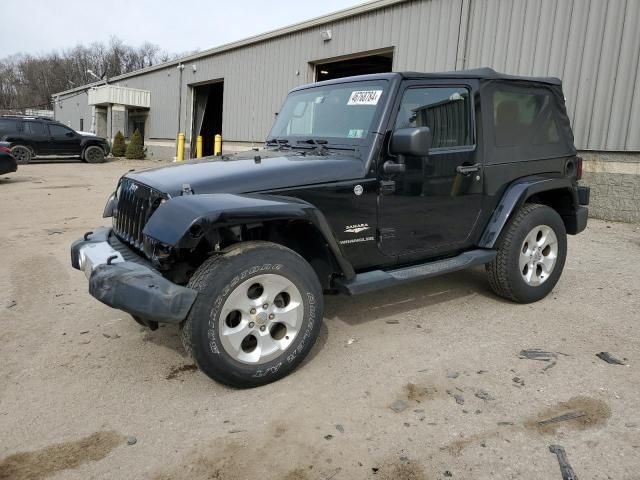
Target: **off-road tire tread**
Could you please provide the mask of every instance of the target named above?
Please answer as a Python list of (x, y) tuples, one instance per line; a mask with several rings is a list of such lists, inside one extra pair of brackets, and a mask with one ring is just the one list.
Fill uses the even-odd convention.
[[(232, 255), (235, 256), (256, 248), (263, 248), (267, 247), (273, 250), (282, 250), (299, 256), (297, 253), (281, 245), (274, 243), (262, 241), (248, 241), (235, 244), (206, 259), (194, 273), (188, 282), (187, 286), (199, 292), (206, 290), (207, 282), (212, 278), (215, 271), (217, 269), (227, 262)], [(183, 346), (187, 354), (196, 364), (198, 363), (192, 350), (193, 315), (189, 314), (185, 320), (180, 325), (180, 335)], [(219, 381), (233, 387), (240, 388), (244, 388), (254, 386), (258, 386), (263, 383), (258, 383), (251, 385), (236, 383), (228, 380), (216, 379)], [(320, 295), (323, 293), (318, 280), (318, 287)], [(301, 262), (307, 262), (304, 258), (300, 257)]]
[(545, 205), (533, 203), (525, 203), (518, 211), (507, 224), (497, 242), (498, 247), (496, 257), (490, 263), (486, 264), (486, 270), (489, 283), (493, 291), (500, 296), (516, 302), (520, 301), (513, 291), (512, 286), (508, 278), (508, 261), (515, 241), (514, 237), (518, 234), (520, 225), (533, 212), (542, 208), (550, 208)]

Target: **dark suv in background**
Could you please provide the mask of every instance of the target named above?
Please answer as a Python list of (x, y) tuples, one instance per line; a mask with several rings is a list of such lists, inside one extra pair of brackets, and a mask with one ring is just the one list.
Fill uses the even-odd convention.
[(93, 135), (79, 133), (57, 121), (44, 117), (36, 117), (14, 116), (0, 116), (0, 141), (8, 142), (12, 154), (20, 165), (28, 163), (36, 156), (58, 156), (67, 157), (76, 156), (89, 163), (102, 163), (111, 149), (106, 139)]

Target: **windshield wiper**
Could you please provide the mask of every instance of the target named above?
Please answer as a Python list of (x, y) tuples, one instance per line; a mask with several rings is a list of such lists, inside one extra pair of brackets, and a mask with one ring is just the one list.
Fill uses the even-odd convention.
[(298, 144), (302, 144), (304, 143), (314, 145), (324, 145), (328, 144), (328, 141), (324, 139), (314, 139), (310, 138), (310, 139), (301, 140), (297, 141)]
[(323, 139), (314, 139), (310, 138), (310, 139), (301, 140), (297, 141), (297, 144), (307, 144), (314, 145), (313, 151), (318, 155), (324, 156), (329, 154), (329, 150), (326, 146), (328, 143), (328, 141)]
[(278, 146), (279, 149), (283, 147), (287, 147), (291, 148), (291, 146), (288, 139), (284, 138), (271, 138), (273, 139), (268, 139), (266, 143), (267, 146)]

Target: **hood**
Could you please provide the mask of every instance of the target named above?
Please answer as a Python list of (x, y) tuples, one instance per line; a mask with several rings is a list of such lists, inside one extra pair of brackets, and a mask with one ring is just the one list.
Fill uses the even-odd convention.
[(253, 151), (222, 157), (211, 157), (199, 160), (192, 160), (137, 172), (130, 172), (125, 176), (174, 197), (181, 194), (183, 185), (189, 184), (194, 194), (225, 193), (249, 193), (362, 178), (364, 174), (364, 162), (359, 158), (349, 154), (309, 155), (301, 155), (294, 151), (276, 151), (264, 150), (259, 152)]
[(90, 136), (94, 137), (97, 135), (91, 132), (82, 131), (76, 130), (76, 134), (77, 133), (82, 136)]

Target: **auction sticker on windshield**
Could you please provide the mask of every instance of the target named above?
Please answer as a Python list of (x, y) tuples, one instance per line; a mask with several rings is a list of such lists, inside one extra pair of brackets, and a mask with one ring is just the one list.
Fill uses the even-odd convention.
[(350, 96), (347, 105), (377, 105), (383, 91), (381, 90), (368, 90), (366, 91), (353, 91)]

